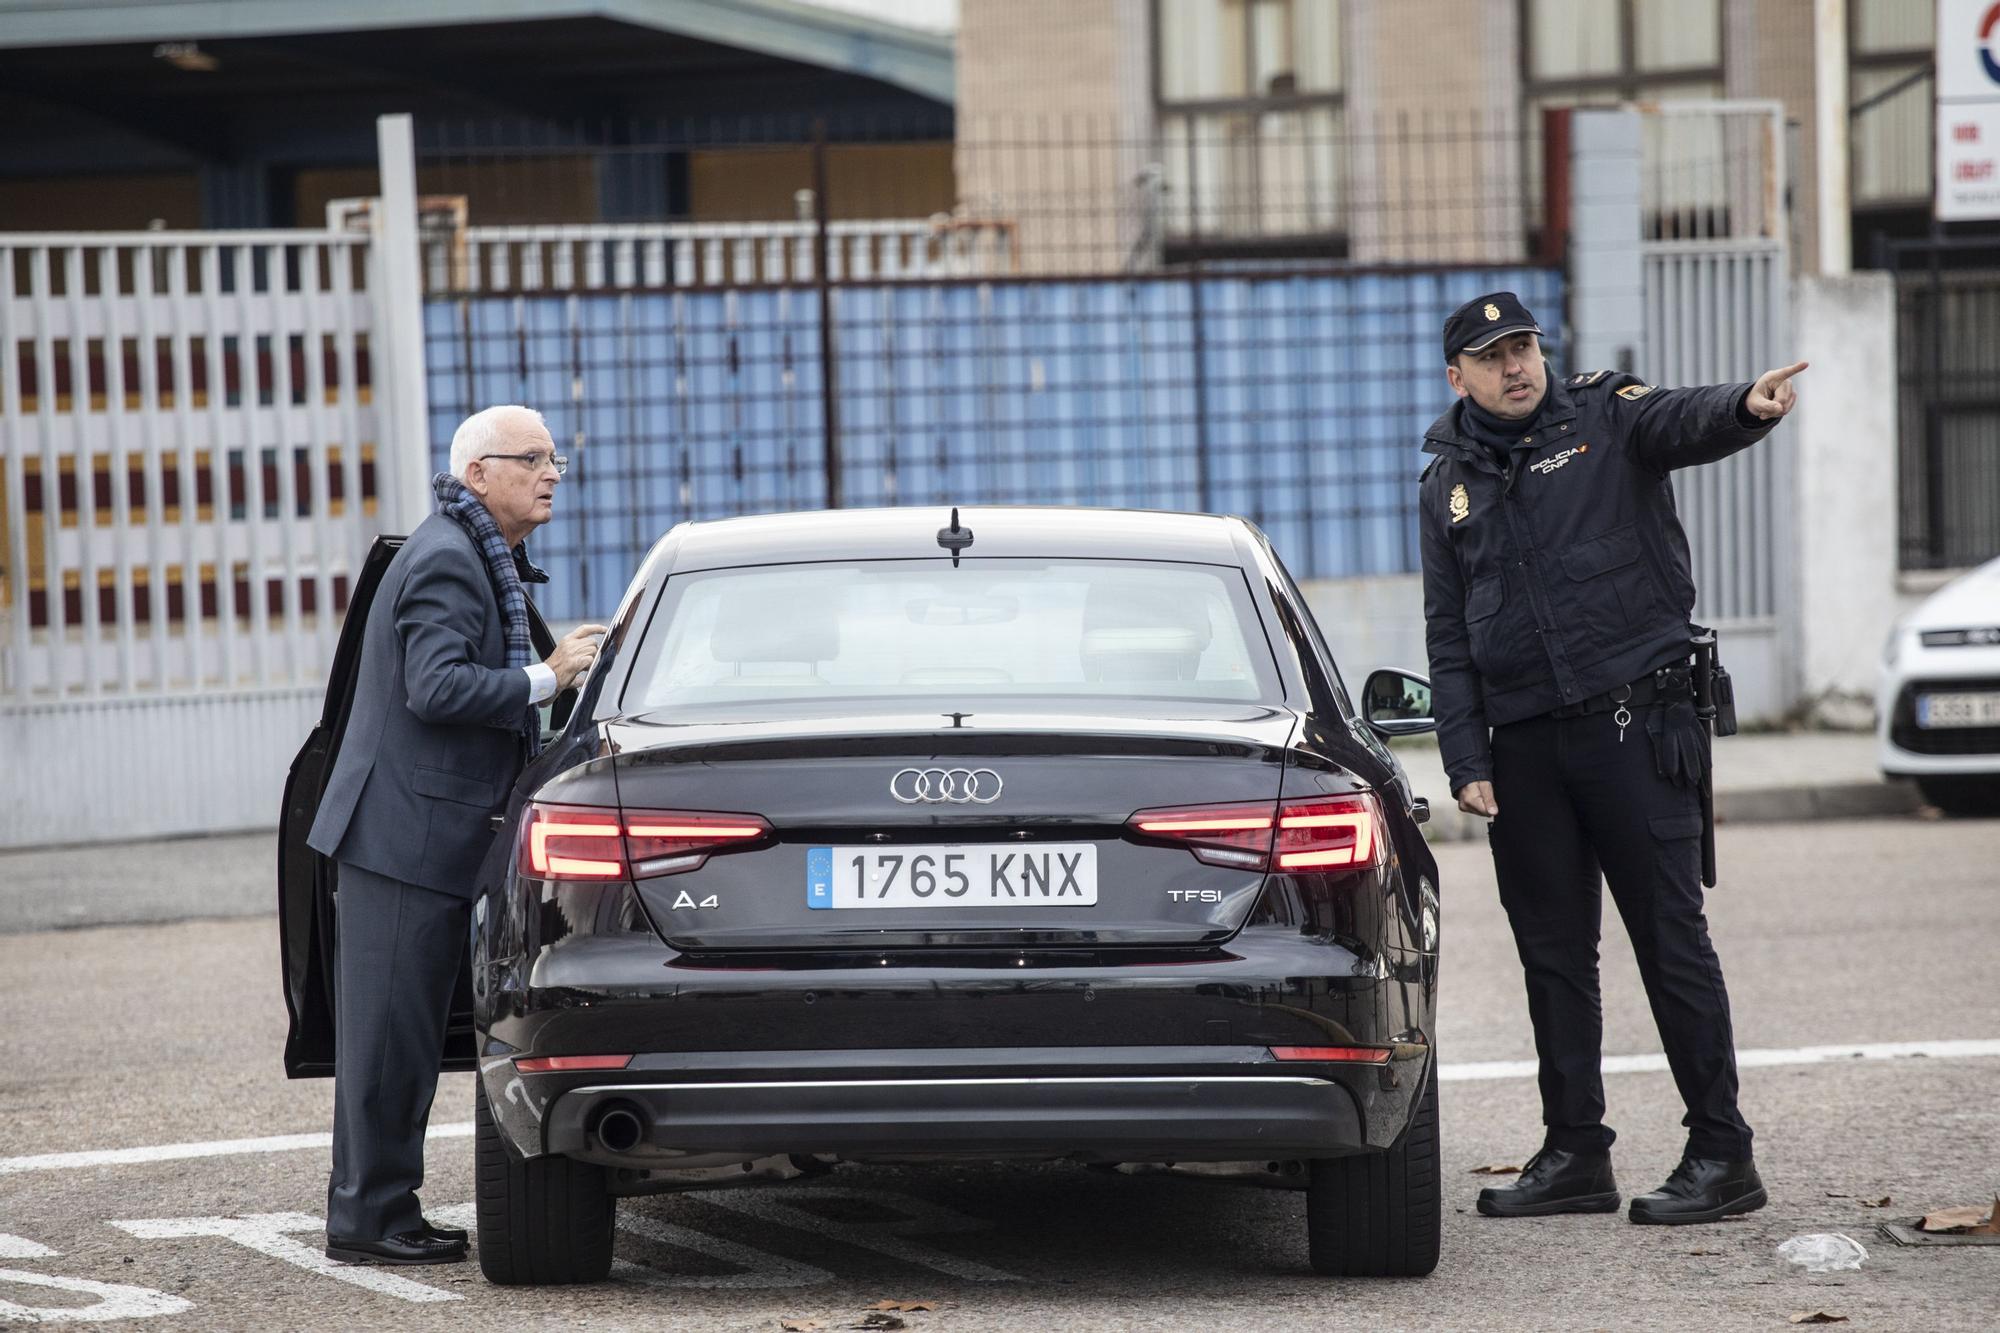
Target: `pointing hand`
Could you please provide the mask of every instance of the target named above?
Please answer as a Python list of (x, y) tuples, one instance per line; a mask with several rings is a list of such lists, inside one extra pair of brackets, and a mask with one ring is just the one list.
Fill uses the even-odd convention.
[(1768, 371), (1758, 378), (1747, 395), (1744, 406), (1752, 414), (1764, 420), (1773, 421), (1784, 417), (1798, 401), (1796, 391), (1789, 381), (1794, 376), (1808, 368), (1808, 363), (1802, 361), (1783, 368)]

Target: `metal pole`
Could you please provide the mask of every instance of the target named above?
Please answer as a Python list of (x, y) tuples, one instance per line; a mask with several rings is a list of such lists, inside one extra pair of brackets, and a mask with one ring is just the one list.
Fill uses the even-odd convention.
[(1851, 232), (1849, 167), (1848, 0), (1816, 0), (1814, 30), (1819, 269), (1824, 276), (1843, 276), (1851, 272)]
[(818, 297), (823, 443), (827, 508), (842, 507), (842, 474), (839, 431), (836, 347), (832, 282), (830, 267), (829, 209), (826, 127), (823, 117), (814, 121), (813, 165), (814, 249), (814, 274)]
[(1193, 387), (1197, 476), (1197, 510), (1204, 513), (1212, 511), (1212, 490), (1206, 366), (1204, 284), (1199, 193), (1197, 188), (1198, 120), (1190, 118), (1188, 125), (1187, 173), (1188, 179), (1189, 217), (1188, 231), (1192, 255), (1188, 266), (1193, 367)]
[(412, 118), (407, 114), (378, 116), (378, 149), (382, 196), (372, 215), (374, 257), (370, 301), (376, 316), (376, 331), (382, 354), (374, 363), (375, 390), (383, 402), (379, 435), (387, 454), (382, 471), (389, 480), (389, 509), (402, 533), (408, 533), (430, 513), (430, 444), (424, 352), (423, 303)]

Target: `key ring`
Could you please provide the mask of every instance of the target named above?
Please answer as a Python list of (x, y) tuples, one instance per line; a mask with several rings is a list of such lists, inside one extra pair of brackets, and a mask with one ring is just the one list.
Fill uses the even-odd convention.
[(1621, 741), (1624, 732), (1632, 723), (1633, 717), (1627, 705), (1632, 693), (1631, 686), (1627, 684), (1618, 687), (1618, 693), (1614, 693), (1613, 697), (1618, 706), (1613, 718), (1614, 723), (1619, 727)]

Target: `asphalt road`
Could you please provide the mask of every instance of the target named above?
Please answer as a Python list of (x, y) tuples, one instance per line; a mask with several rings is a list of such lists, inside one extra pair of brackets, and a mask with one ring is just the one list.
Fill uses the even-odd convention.
[[(1341, 1327), (1377, 1329), (1782, 1329), (1794, 1313), (1841, 1314), (1852, 1329), (1991, 1329), (2000, 1319), (2000, 1247), (1905, 1249), (1877, 1233), (1881, 1220), (1991, 1199), (2000, 1186), (2000, 822), (1904, 819), (1725, 829), (1711, 916), (1746, 1057), (1744, 1099), (1773, 1203), (1755, 1216), (1699, 1229), (1634, 1228), (1619, 1215), (1498, 1222), (1473, 1213), (1480, 1166), (1519, 1164), (1539, 1138), (1530, 1041), (1517, 965), (1479, 844), (1443, 848), (1446, 953), (1441, 1025), (1447, 1233), (1440, 1271), (1423, 1281), (1330, 1281), (1306, 1271), (1302, 1194), (1154, 1174), (1128, 1177), (1069, 1167), (844, 1168), (818, 1183), (631, 1201), (621, 1205), (620, 1269), (598, 1288), (536, 1291), (489, 1287), (475, 1267), (330, 1270), (318, 1256), (331, 1085), (283, 1079), (274, 919), (256, 917), (0, 933), (0, 1322), (129, 1315), (144, 1328), (569, 1328), (779, 1329), (785, 1318), (852, 1327), (881, 1299), (935, 1302), (899, 1316), (912, 1330)], [(1629, 1194), (1658, 1184), (1680, 1148), (1679, 1106), (1667, 1074), (1609, 1075), (1619, 1178)], [(453, 1075), (441, 1085), (425, 1199), (434, 1218), (470, 1202), (470, 1079)], [(1607, 1052), (1635, 1056), (1659, 1050), (1627, 948), (1615, 923), (1604, 952)], [(1844, 1232), (1869, 1252), (1860, 1270), (1812, 1277), (1775, 1254), (1790, 1236)], [(126, 1161), (117, 1150), (269, 1138), (278, 1141), (211, 1155)], [(132, 869), (133, 852), (69, 853), (79, 883)], [(143, 916), (207, 916), (201, 896), (159, 894)], [(1889, 1058), (1882, 1044), (1952, 1042), (1923, 1057)], [(1878, 1047), (1863, 1056), (1825, 1060), (1809, 1047)]]

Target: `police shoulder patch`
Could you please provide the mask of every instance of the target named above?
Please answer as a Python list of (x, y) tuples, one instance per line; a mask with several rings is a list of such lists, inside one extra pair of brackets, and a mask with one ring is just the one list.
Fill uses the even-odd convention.
[(1612, 373), (1606, 370), (1599, 370), (1590, 372), (1582, 372), (1571, 376), (1567, 382), (1568, 387), (1573, 388), (1585, 387), (1596, 384)]
[(1642, 383), (1638, 383), (1621, 388), (1616, 391), (1619, 397), (1629, 400), (1635, 400), (1654, 391), (1656, 386)]

